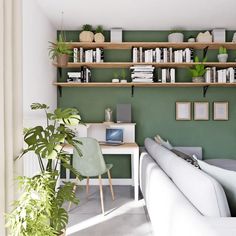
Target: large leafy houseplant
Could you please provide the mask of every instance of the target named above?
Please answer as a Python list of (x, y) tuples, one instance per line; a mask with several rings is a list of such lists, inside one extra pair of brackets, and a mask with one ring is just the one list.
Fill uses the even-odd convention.
[(59, 66), (65, 66), (67, 65), (69, 60), (69, 56), (73, 53), (71, 48), (70, 47), (65, 41), (63, 35), (64, 34), (59, 34), (59, 35), (58, 39), (56, 43), (52, 42), (49, 42), (50, 44), (49, 48), (49, 52), (50, 58), (54, 60), (56, 57), (58, 65)]
[(40, 173), (32, 178), (26, 177), (18, 177), (19, 185), (22, 191), (20, 198), (14, 203), (14, 207), (11, 213), (7, 217), (7, 225), (12, 234), (16, 236), (50, 236), (61, 235), (64, 231), (68, 222), (68, 214), (62, 205), (68, 201), (78, 204), (79, 200), (75, 195), (73, 190), (74, 184), (71, 182), (65, 182), (61, 187), (57, 188), (57, 182), (60, 175), (59, 164), (73, 172), (76, 176), (80, 178), (80, 174), (70, 165), (71, 155), (64, 151), (65, 144), (70, 144), (81, 154), (79, 147), (80, 143), (76, 138), (75, 133), (67, 126), (72, 125), (77, 125), (81, 120), (78, 110), (70, 108), (64, 109), (57, 108), (53, 113), (48, 112), (49, 107), (44, 104), (35, 103), (31, 105), (31, 110), (44, 110), (46, 115), (46, 125), (33, 127), (24, 131), (24, 139), (26, 146), (19, 158), (30, 152), (34, 152), (33, 158), (37, 158), (40, 169)]

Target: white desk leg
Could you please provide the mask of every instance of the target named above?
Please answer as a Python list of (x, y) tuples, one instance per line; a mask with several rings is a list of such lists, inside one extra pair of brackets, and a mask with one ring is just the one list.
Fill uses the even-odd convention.
[(133, 173), (134, 189), (134, 195), (135, 201), (138, 201), (139, 187), (139, 150), (137, 147), (137, 150), (135, 150), (132, 156), (133, 162)]

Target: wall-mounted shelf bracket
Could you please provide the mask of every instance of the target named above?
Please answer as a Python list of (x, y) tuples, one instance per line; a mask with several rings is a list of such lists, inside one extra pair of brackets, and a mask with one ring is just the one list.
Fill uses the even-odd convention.
[(134, 85), (132, 85), (131, 88), (131, 97), (135, 96), (134, 95)]
[(62, 86), (58, 86), (58, 89), (59, 97), (62, 97)]
[(62, 76), (62, 68), (60, 66), (58, 69), (59, 78), (63, 77)]
[(206, 94), (209, 87), (209, 85), (205, 86), (203, 88), (203, 97), (206, 97)]

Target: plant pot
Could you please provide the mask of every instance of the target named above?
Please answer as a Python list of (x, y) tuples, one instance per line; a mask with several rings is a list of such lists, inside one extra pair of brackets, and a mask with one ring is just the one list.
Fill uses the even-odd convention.
[(201, 83), (205, 82), (204, 78), (201, 76), (197, 77), (193, 77), (192, 80), (193, 83)]
[(123, 83), (127, 83), (127, 80), (125, 79), (121, 79), (120, 82)]
[(218, 54), (218, 58), (219, 62), (225, 62), (223, 63), (227, 62), (228, 56), (228, 54)]
[(172, 33), (168, 35), (168, 41), (171, 42), (183, 42), (184, 41), (184, 37), (183, 33)]
[(94, 33), (90, 31), (82, 31), (79, 36), (80, 42), (93, 42), (94, 38)]
[(57, 57), (57, 62), (58, 66), (67, 66), (69, 59), (69, 55), (65, 54), (59, 54)]
[(103, 43), (105, 40), (105, 38), (103, 34), (101, 33), (97, 33), (94, 35), (94, 39), (96, 43)]

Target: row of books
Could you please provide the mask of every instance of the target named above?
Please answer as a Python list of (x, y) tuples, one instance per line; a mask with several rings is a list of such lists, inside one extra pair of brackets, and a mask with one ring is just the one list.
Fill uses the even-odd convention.
[(130, 67), (131, 71), (131, 76), (132, 82), (139, 82), (148, 83), (152, 83), (154, 78), (153, 77), (154, 70), (155, 68), (151, 65), (141, 65), (137, 66), (134, 66)]
[(186, 48), (182, 50), (173, 50), (173, 48), (165, 48), (145, 49), (145, 51), (142, 47), (136, 48), (138, 47), (134, 47), (132, 50), (132, 61), (135, 63), (141, 62), (150, 63), (164, 63), (171, 62), (180, 63), (185, 62), (189, 63), (194, 61), (193, 49), (189, 48)]
[(67, 82), (84, 83), (88, 83), (92, 81), (91, 78), (91, 70), (86, 67), (81, 67), (81, 71), (79, 72), (68, 72), (67, 75), (68, 75)]
[(168, 68), (166, 69), (161, 69), (161, 79), (162, 80), (158, 79), (158, 82), (165, 83), (175, 83), (175, 72), (176, 72), (175, 68)]
[(236, 68), (230, 67), (231, 68), (222, 69), (218, 69), (217, 71), (216, 67), (207, 67), (206, 69), (205, 78), (205, 82), (210, 83), (232, 83), (236, 82)]
[(100, 62), (104, 62), (104, 52), (103, 48), (89, 49), (84, 50), (86, 49), (82, 48), (74, 48), (73, 51), (73, 61), (74, 63), (81, 62), (91, 63), (95, 62), (100, 63)]

